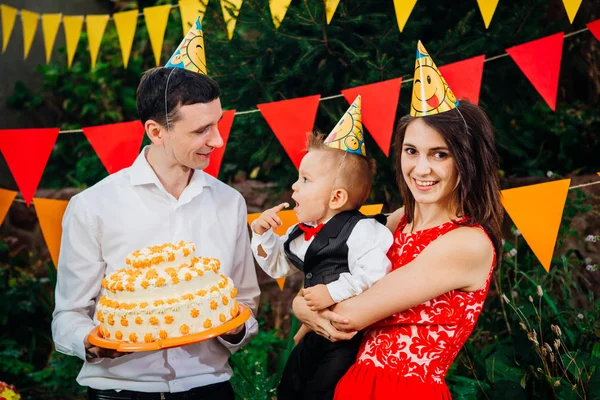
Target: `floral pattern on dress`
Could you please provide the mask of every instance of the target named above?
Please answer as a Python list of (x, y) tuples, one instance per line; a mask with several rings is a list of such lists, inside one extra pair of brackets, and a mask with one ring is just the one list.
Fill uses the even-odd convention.
[[(393, 315), (371, 326), (365, 333), (356, 363), (365, 367), (382, 368), (389, 372), (393, 370), (399, 376), (420, 378), (425, 383), (442, 384), (448, 370), (472, 331), (482, 309), (487, 293), (495, 261), (495, 256), (487, 280), (481, 289), (473, 292), (453, 290), (405, 311)], [(440, 236), (459, 227), (465, 219), (451, 221), (436, 227), (412, 233), (401, 233), (406, 224), (404, 218), (394, 234), (394, 242), (388, 253), (394, 270), (407, 264), (419, 255), (423, 249)], [(481, 225), (468, 225), (482, 229)]]

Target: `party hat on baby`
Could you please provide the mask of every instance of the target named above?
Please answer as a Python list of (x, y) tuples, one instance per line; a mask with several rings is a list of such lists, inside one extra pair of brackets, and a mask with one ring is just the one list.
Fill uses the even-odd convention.
[(343, 150), (347, 152), (366, 156), (363, 132), (361, 104), (361, 97), (359, 94), (325, 140), (324, 143), (331, 147)]
[(440, 113), (451, 110), (457, 107), (459, 103), (443, 77), (421, 42), (419, 40), (416, 56), (410, 116), (420, 117)]
[(188, 32), (171, 57), (165, 66), (166, 67), (174, 67), (186, 69), (198, 73), (207, 74), (206, 61), (204, 46), (203, 31), (199, 16), (196, 21)]

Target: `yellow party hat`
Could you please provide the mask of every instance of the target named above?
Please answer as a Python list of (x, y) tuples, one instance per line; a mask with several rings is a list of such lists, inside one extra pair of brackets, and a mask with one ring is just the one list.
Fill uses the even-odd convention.
[(412, 97), (410, 115), (420, 117), (439, 113), (451, 110), (457, 107), (459, 103), (443, 77), (420, 40), (417, 48)]
[(174, 67), (186, 69), (198, 73), (207, 74), (206, 61), (204, 46), (203, 31), (199, 16), (196, 21), (184, 38), (165, 66), (166, 67)]
[(363, 132), (361, 104), (361, 97), (359, 94), (325, 140), (324, 143), (331, 147), (343, 150), (347, 152), (366, 156)]

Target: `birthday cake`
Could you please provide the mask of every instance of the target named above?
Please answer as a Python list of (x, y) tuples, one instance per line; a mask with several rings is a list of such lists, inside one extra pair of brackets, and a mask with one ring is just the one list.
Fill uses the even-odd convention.
[(96, 317), (100, 323), (98, 335), (106, 339), (134, 343), (148, 343), (169, 338), (175, 338), (197, 333), (216, 327), (237, 316), (239, 309), (236, 299), (237, 291), (231, 279), (219, 273), (220, 259), (199, 257), (195, 255), (194, 243), (182, 241), (176, 244), (167, 244), (152, 246), (132, 252), (125, 260), (127, 267), (108, 275), (101, 283), (105, 293), (100, 299), (96, 311)]

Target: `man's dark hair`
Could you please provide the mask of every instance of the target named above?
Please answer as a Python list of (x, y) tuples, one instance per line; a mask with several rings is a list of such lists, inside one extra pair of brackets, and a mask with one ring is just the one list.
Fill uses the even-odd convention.
[[(174, 124), (178, 119), (178, 111), (181, 106), (202, 103), (208, 103), (220, 97), (220, 90), (217, 82), (205, 75), (180, 68), (173, 68), (159, 67), (146, 71), (143, 75), (137, 89), (136, 102), (138, 114), (143, 124), (149, 120), (154, 120), (163, 126), (167, 127), (166, 110), (168, 110), (168, 116), (169, 124)], [(165, 107), (165, 97), (167, 102), (167, 107)]]

